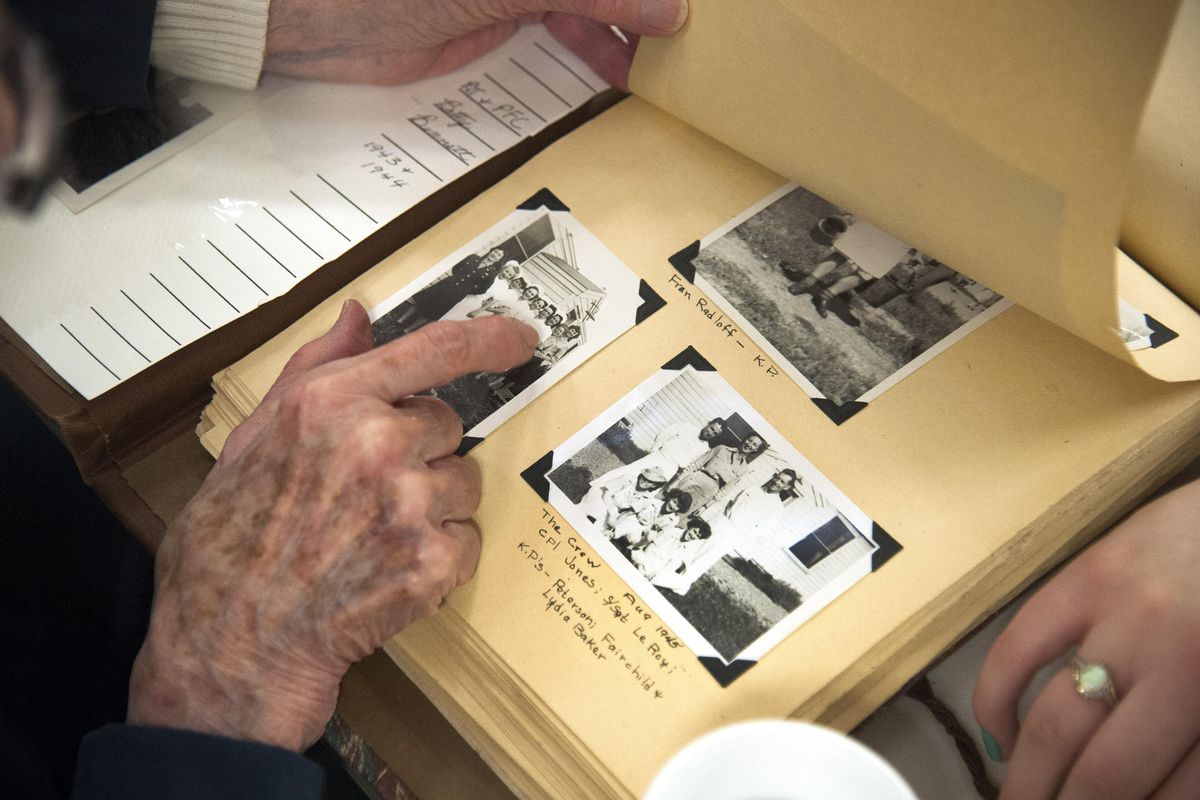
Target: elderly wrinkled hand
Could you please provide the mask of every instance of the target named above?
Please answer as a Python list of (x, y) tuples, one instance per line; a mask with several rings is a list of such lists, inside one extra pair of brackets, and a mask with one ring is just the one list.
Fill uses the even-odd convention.
[(206, 483), (170, 529), (157, 556), (155, 598), (149, 633), (132, 672), (129, 723), (192, 729), (300, 749), (318, 738), (334, 708), (338, 685), (347, 668), (411, 622), (433, 612), (448, 592), (471, 577), (479, 552), (478, 533), (469, 520), (479, 501), (480, 477), (474, 464), (454, 455), (463, 434), (459, 419), (443, 401), (414, 394), (474, 371), (503, 371), (529, 359), (537, 339), (532, 328), (497, 316), (465, 323), (437, 323), (373, 350), (366, 311), (350, 301), (330, 333), (298, 350), (256, 412), (234, 431)]
[[(985, 662), (975, 693), (975, 715), (1008, 762), (1002, 797), (1029, 800), (1057, 797), (1081, 800), (1152, 797), (1157, 799), (1200, 798), (1200, 483), (1196, 481), (1143, 506), (1065, 568), (1028, 601), (994, 645)], [(1017, 703), (1036, 672), (1077, 646), (1080, 674), (1070, 667), (1059, 670), (1039, 692), (1024, 720), (1018, 718)]]
[[(270, 8), (264, 69), (293, 77), (359, 83), (402, 83), (449, 72), (490, 51), (512, 35), (522, 22), (540, 21), (609, 83), (624, 89), (639, 35), (666, 36), (681, 28), (687, 16), (687, 0), (463, 0), (451, 3), (428, 0), (359, 0), (349, 4), (335, 0), (273, 0)], [(622, 40), (609, 27), (616, 26), (627, 33)]]

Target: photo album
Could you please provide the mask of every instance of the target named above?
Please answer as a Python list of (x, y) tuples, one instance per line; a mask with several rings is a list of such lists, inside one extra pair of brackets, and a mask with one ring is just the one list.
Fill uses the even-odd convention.
[[(1165, 38), (1171, 22), (1163, 8), (1114, 9), (1103, 26), (1077, 11), (1024, 2), (1021, 25), (988, 38), (1045, 80), (996, 73), (986, 53), (943, 47), (937, 4), (919, 4), (910, 19), (891, 7), (824, 13), (807, 3), (696, 3), (686, 31), (668, 42), (642, 41), (630, 80), (633, 93), (564, 135), (350, 282), (264, 345), (216, 375), (199, 434), (212, 453), (263, 398), (292, 351), (328, 330), (346, 298), (368, 308), (376, 347), (440, 321), (504, 316), (530, 324), (540, 337), (531, 360), (502, 373), (473, 373), (428, 391), (458, 413), (465, 434), (458, 454), (478, 464), (482, 477), (478, 571), (437, 610), (386, 643), (384, 651), (518, 797), (638, 798), (674, 751), (725, 722), (790, 716), (850, 730), (1000, 604), (1118, 517), (1181, 457), (1181, 444), (1200, 436), (1200, 398), (1179, 385), (1200, 365), (1200, 320), (1187, 277), (1115, 248), (1139, 115), (1153, 80), (1152, 36), (1132, 43), (1115, 33), (1152, 16)], [(1045, 63), (1025, 25), (1088, 43), (1074, 58)], [(896, 53), (901, 28), (943, 66), (936, 87)], [(1074, 89), (1085, 78), (1107, 86), (1102, 107), (1086, 106)], [(983, 85), (1009, 116), (999, 118), (969, 101)], [(966, 30), (993, 24), (964, 12)]]
[[(522, 474), (527, 481), (654, 610), (721, 685), (728, 685), (799, 625), (897, 551), (900, 545), (858, 508), (722, 378), (698, 351), (690, 346)], [(501, 315), (533, 325), (541, 340), (531, 361), (500, 374), (473, 373), (429, 392), (458, 412), (464, 431), (463, 455), (591, 357), (663, 306), (665, 301), (580, 224), (560, 198), (544, 187), (509, 215), (377, 305), (371, 312), (374, 343), (379, 346), (436, 321)], [(845, 223), (847, 215), (829, 213), (813, 223), (791, 200), (836, 213), (828, 204), (799, 188), (786, 187), (738, 218), (714, 240), (711, 274), (729, 286), (752, 287), (734, 304), (700, 284), (807, 393), (813, 384), (795, 363), (780, 359), (769, 338), (742, 321), (741, 307), (771, 332), (788, 332), (835, 367), (854, 366), (846, 351), (864, 346), (858, 314), (891, 317), (884, 345), (913, 356), (854, 397), (895, 381), (976, 325), (1000, 298), (861, 220), (827, 235), (820, 224)], [(837, 286), (860, 272), (859, 260), (880, 272), (878, 279), (858, 279), (857, 288), (877, 287), (875, 299), (851, 286), (830, 295), (840, 311), (818, 338), (802, 312), (820, 313), (823, 293), (805, 310), (792, 288), (799, 283)], [(754, 253), (766, 251), (783, 258), (788, 268), (776, 281)], [(804, 264), (813, 246), (827, 247), (825, 260)], [(752, 221), (758, 224), (753, 246), (738, 238)], [(777, 284), (785, 287), (782, 308), (766, 298)], [(845, 238), (856, 261), (831, 245)], [(691, 263), (704, 262), (710, 251), (703, 248)], [(894, 320), (907, 310), (911, 328)], [(839, 422), (835, 405), (820, 408)]]

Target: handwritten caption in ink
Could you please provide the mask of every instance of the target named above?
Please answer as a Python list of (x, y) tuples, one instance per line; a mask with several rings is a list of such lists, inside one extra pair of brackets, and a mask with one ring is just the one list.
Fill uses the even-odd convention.
[[(742, 340), (744, 333), (714, 304), (704, 296), (694, 298), (690, 283), (677, 274), (671, 274), (670, 284), (677, 294), (694, 303), (695, 307), (720, 331), (733, 341), (740, 349), (746, 349), (747, 345)], [(752, 355), (752, 363), (765, 372), (768, 377), (774, 377), (780, 374), (779, 369), (768, 359), (760, 353)]]
[(622, 669), (641, 689), (654, 699), (663, 699), (665, 687), (660, 682), (678, 670), (683, 671), (681, 655), (682, 642), (630, 591), (608, 592), (600, 584), (597, 575), (602, 563), (577, 536), (564, 533), (558, 520), (549, 509), (543, 507), (537, 535), (518, 542), (516, 549), (533, 570), (546, 576), (548, 582), (542, 594), (543, 610), (568, 627), (575, 640), (597, 661), (609, 662)]
[(479, 108), (491, 116), (515, 134), (519, 134), (531, 125), (533, 121), (525, 109), (505, 100), (502, 93), (493, 91), (478, 81), (469, 81), (459, 87), (460, 93)]
[(372, 158), (359, 166), (369, 175), (376, 176), (382, 180), (389, 183), (393, 188), (402, 189), (410, 185), (414, 171), (412, 167), (408, 165), (396, 148), (374, 141), (368, 141), (363, 146)]
[[(477, 160), (478, 156), (470, 149), (462, 145), (453, 142), (442, 132), (443, 116), (436, 114), (423, 114), (409, 117), (408, 121), (432, 141), (453, 157), (465, 165), (469, 165), (473, 161)], [(456, 119), (450, 116), (446, 129), (463, 128), (469, 131), (470, 127), (463, 122), (463, 116)]]

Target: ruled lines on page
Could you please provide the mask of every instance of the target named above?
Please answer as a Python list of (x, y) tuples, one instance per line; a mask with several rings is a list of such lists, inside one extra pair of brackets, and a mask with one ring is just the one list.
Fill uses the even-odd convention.
[[(90, 400), (189, 343), (279, 295), (441, 187), (583, 104), (606, 85), (540, 26), (530, 26), (493, 54), (455, 73), (403, 88), (351, 87), (278, 81), (267, 99), (80, 212), (50, 199), (36, 221), (0, 220), (0, 253), (6, 285), (0, 315), (72, 386)], [(205, 110), (219, 116), (219, 103), (193, 86)]]

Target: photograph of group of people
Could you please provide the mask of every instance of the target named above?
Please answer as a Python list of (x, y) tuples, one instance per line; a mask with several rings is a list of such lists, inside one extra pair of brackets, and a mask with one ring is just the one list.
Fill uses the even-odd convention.
[(794, 184), (779, 190), (702, 240), (699, 254), (691, 259), (697, 285), (721, 304), (812, 398), (826, 398), (839, 406), (855, 401), (866, 403), (1008, 305), (999, 295), (876, 226)]
[(593, 353), (635, 324), (639, 279), (568, 213), (542, 209), (518, 212), (372, 310), (372, 331), (376, 347), (439, 320), (470, 320), (486, 315), (503, 315), (532, 325), (541, 337), (532, 360), (502, 374), (472, 374), (431, 391), (458, 412), (467, 435), (483, 437)]
[(800, 455), (716, 373), (686, 367), (681, 370), (662, 370), (557, 450), (549, 474), (551, 501), (633, 587), (643, 589), (644, 598), (699, 655), (719, 655), (727, 664), (737, 658), (756, 658), (869, 570), (872, 523)]

